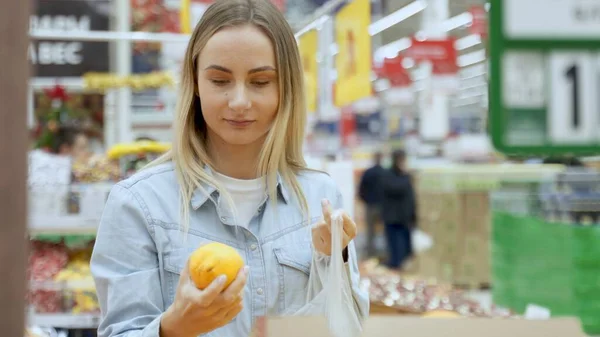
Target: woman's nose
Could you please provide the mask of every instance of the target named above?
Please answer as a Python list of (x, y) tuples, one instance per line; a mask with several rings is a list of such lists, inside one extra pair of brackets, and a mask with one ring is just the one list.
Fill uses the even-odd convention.
[(241, 84), (236, 86), (232, 95), (229, 101), (229, 108), (235, 111), (242, 112), (251, 108), (251, 102), (248, 96), (247, 89), (244, 85)]

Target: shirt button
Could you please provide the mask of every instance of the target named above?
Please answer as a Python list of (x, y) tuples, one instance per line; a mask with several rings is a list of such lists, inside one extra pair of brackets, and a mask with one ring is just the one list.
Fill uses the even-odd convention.
[(250, 248), (253, 252), (254, 251), (257, 249), (257, 245), (255, 244), (251, 244)]
[(263, 295), (264, 292), (262, 288), (258, 288), (257, 290), (257, 294), (259, 295)]

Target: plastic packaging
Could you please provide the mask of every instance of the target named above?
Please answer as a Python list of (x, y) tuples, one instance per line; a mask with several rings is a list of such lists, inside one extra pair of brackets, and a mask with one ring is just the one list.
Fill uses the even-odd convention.
[[(308, 284), (306, 305), (290, 315), (311, 316), (323, 315), (327, 318), (330, 330), (334, 337), (357, 337), (361, 335), (362, 326), (357, 314), (354, 302), (348, 273), (345, 269), (342, 254), (334, 254), (330, 257), (322, 255), (313, 248), (313, 259)], [(332, 215), (331, 223), (332, 245), (331, 252), (342, 252), (343, 224), (342, 211), (335, 211)]]

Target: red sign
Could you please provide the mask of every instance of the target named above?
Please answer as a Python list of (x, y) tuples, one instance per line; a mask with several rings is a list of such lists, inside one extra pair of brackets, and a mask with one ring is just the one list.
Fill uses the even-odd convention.
[(405, 56), (413, 58), (416, 63), (426, 61), (432, 62), (433, 66), (433, 73), (438, 75), (447, 74), (456, 74), (458, 70), (457, 59), (457, 53), (454, 47), (455, 42), (455, 38), (449, 38), (441, 40), (429, 40), (420, 41), (413, 37), (411, 47), (405, 52)]
[(355, 117), (354, 112), (351, 107), (344, 107), (341, 109), (340, 130), (340, 134), (341, 138), (342, 146), (347, 147), (355, 147), (358, 141), (356, 129), (356, 121)]
[(381, 66), (375, 68), (375, 71), (378, 77), (385, 78), (389, 79), (392, 86), (397, 87), (407, 87), (411, 85), (412, 81), (410, 75), (402, 64), (405, 56), (399, 55), (394, 58), (386, 58)]
[(479, 35), (483, 38), (487, 37), (488, 33), (488, 17), (487, 12), (483, 6), (476, 5), (471, 7), (469, 11), (472, 16), (472, 23), (470, 27), (470, 32), (473, 34)]

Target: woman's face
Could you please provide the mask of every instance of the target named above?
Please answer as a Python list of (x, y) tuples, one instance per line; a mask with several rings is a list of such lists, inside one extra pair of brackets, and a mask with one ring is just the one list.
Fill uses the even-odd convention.
[(212, 141), (221, 142), (230, 145), (262, 145), (276, 115), (279, 103), (279, 87), (274, 48), (269, 38), (257, 27), (250, 25), (226, 28), (221, 30), (211, 37), (201, 52), (198, 59), (198, 90), (203, 116), (207, 126), (208, 137)]

